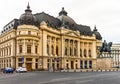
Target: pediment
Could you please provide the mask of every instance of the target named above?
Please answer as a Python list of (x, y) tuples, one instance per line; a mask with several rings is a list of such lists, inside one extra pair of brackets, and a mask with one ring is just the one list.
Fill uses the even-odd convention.
[(77, 31), (70, 31), (63, 34), (65, 35), (75, 37), (79, 37), (80, 35), (81, 34)]

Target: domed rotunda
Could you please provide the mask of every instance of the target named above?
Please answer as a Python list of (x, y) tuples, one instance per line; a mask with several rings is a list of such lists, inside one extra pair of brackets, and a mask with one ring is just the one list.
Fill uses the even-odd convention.
[(26, 9), (24, 14), (21, 15), (19, 21), (20, 19), (20, 23), (21, 25), (25, 24), (30, 25), (34, 25), (35, 24), (37, 20), (35, 16), (32, 14), (32, 10), (30, 9), (29, 2), (27, 8), (28, 9)]

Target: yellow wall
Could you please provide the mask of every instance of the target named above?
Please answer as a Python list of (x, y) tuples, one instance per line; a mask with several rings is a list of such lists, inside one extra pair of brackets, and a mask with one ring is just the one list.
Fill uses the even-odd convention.
[[(22, 63), (17, 59), (22, 58), (23, 55), (24, 57), (24, 63), (21, 65), (33, 69), (43, 69), (48, 70), (49, 67), (54, 67), (54, 69), (66, 68), (73, 69), (79, 69), (81, 65), (80, 62), (81, 61), (83, 62), (82, 65), (83, 68), (85, 68), (85, 61), (87, 61), (87, 63), (86, 67), (89, 68), (89, 61), (92, 61), (92, 68), (96, 68), (97, 51), (96, 47), (101, 45), (101, 40), (96, 40), (95, 35), (91, 36), (85, 36), (80, 34), (80, 32), (76, 31), (71, 31), (73, 30), (66, 29), (63, 27), (57, 29), (46, 26), (48, 25), (44, 22), (41, 22), (40, 27), (38, 27), (31, 25), (24, 25), (18, 26), (17, 30), (13, 29), (11, 31), (7, 32), (0, 36), (0, 52), (2, 52), (6, 45), (11, 46), (11, 55), (6, 55), (0, 54), (0, 68), (6, 67), (8, 66), (15, 67), (19, 67), (19, 65), (17, 64)], [(27, 45), (31, 45), (31, 53), (27, 53)], [(19, 45), (22, 45), (22, 53), (18, 52), (20, 51)], [(35, 46), (38, 46), (37, 51), (39, 52), (35, 53)], [(1, 61), (6, 60), (8, 59), (12, 59), (10, 61), (6, 62), (7, 61), (3, 62)], [(27, 61), (26, 61), (27, 58), (31, 58), (33, 60)], [(65, 48), (67, 48), (67, 55), (65, 55)], [(82, 51), (82, 56), (80, 56), (80, 48)], [(58, 62), (54, 60), (58, 58), (59, 59), (61, 59)], [(49, 53), (47, 50), (47, 44), (49, 47)], [(84, 50), (86, 50), (86, 56), (84, 56)], [(56, 53), (57, 51), (56, 46), (58, 46), (58, 54)], [(89, 57), (89, 50), (91, 51), (91, 55)], [(31, 33), (29, 36), (28, 31), (31, 31)], [(8, 38), (10, 39), (3, 39), (7, 37)], [(53, 50), (53, 54), (52, 52), (52, 48), (54, 48)], [(4, 64), (4, 63), (6, 63), (5, 67)], [(70, 53), (70, 49), (71, 47), (71, 51)], [(9, 37), (10, 36), (11, 34), (11, 37)], [(76, 56), (75, 54), (76, 51)], [(36, 61), (37, 60), (39, 61)], [(17, 66), (14, 66), (15, 65)]]

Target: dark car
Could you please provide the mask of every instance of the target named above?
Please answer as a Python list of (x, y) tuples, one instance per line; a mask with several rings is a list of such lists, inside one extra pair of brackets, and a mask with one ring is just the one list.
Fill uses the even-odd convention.
[(13, 73), (14, 71), (14, 69), (10, 67), (5, 67), (7, 68), (3, 69), (3, 73)]

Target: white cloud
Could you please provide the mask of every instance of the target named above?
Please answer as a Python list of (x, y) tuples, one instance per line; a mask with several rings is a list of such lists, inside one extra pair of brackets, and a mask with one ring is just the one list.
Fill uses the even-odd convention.
[(13, 19), (15, 18), (19, 18), (21, 14), (23, 14), (28, 2), (30, 3), (31, 8), (33, 12), (34, 13), (38, 13), (43, 11), (55, 17), (57, 17), (62, 7), (65, 7), (65, 9), (68, 13), (68, 15), (72, 18), (79, 24), (87, 25), (91, 27), (93, 30), (94, 25), (97, 25), (98, 31), (102, 34), (103, 38), (103, 40), (106, 39), (107, 41), (111, 41), (119, 43), (120, 41), (119, 36), (120, 36), (119, 32), (120, 24), (120, 4), (119, 6), (120, 0), (41, 0), (43, 1), (39, 0), (2, 0), (0, 4), (0, 12), (1, 10), (0, 19), (0, 29), (1, 31), (4, 25), (5, 25)]

